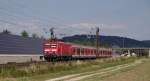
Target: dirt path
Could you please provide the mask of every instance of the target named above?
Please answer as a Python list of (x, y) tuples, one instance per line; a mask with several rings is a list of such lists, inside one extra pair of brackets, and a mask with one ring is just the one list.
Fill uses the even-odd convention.
[[(134, 67), (136, 68), (130, 70), (126, 72), (122, 72), (112, 76), (105, 78), (102, 80), (103, 79), (99, 80), (95, 80), (98, 81), (150, 81), (150, 60), (148, 60), (148, 61), (142, 64), (141, 63), (138, 67)], [(92, 80), (87, 80), (90, 81), (94, 81)]]
[(45, 81), (76, 81), (89, 77), (97, 75), (101, 75), (116, 71), (122, 69), (132, 66), (134, 66), (142, 62), (140, 61), (138, 61), (134, 63), (120, 65), (116, 66), (103, 69), (97, 71), (87, 72), (76, 74), (68, 75), (61, 77), (56, 78), (48, 80)]

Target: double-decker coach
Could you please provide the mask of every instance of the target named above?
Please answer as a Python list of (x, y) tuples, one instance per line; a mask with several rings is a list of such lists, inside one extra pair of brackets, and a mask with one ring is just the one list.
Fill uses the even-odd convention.
[(103, 48), (97, 49), (94, 47), (79, 45), (70, 43), (66, 43), (61, 41), (53, 40), (46, 40), (43, 45), (44, 45), (43, 47), (43, 51), (45, 59), (48, 61), (55, 60), (53, 59), (58, 60), (64, 60), (79, 59), (92, 59), (104, 57), (111, 57), (112, 55), (112, 51), (111, 49)]

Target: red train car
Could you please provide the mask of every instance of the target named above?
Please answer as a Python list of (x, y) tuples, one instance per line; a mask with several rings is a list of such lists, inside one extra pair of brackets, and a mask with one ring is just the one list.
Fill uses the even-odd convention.
[(44, 56), (47, 61), (50, 61), (55, 59), (56, 60), (64, 60), (79, 59), (93, 59), (103, 57), (111, 57), (112, 55), (112, 50), (110, 49), (103, 48), (97, 49), (93, 47), (79, 45), (70, 43), (61, 42), (61, 41), (48, 40), (44, 42), (43, 50)]

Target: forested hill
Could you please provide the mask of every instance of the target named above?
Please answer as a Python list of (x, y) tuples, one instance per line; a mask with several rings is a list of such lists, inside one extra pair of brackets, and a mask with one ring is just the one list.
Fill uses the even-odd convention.
[[(99, 39), (100, 37), (99, 42), (100, 40), (100, 46), (105, 47), (150, 47), (150, 41), (146, 40), (148, 41), (141, 41), (129, 38), (125, 38), (117, 36), (100, 36)], [(94, 40), (95, 42), (95, 36), (93, 35), (89, 36), (85, 35), (73, 35), (75, 36), (70, 36), (62, 38), (62, 40), (67, 41), (65, 42), (70, 42), (86, 45), (93, 45), (95, 44)]]
[(148, 44), (150, 44), (150, 40), (143, 40), (145, 41), (141, 41)]

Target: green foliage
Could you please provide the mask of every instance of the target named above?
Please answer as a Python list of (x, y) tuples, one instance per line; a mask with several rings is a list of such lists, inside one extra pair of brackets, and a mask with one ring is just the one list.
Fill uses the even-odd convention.
[[(91, 46), (96, 46), (95, 41), (93, 40), (81, 40), (75, 39), (77, 40), (70, 41), (70, 42), (82, 45)], [(104, 43), (99, 45), (101, 46), (99, 47), (107, 47), (105, 48), (110, 47), (109, 44), (105, 43)]]
[(28, 34), (25, 30), (20, 34), (24, 37), (28, 37), (29, 35)]

